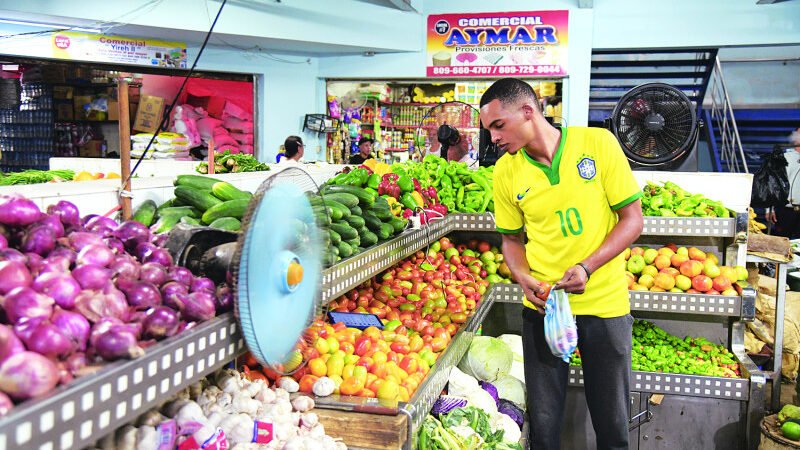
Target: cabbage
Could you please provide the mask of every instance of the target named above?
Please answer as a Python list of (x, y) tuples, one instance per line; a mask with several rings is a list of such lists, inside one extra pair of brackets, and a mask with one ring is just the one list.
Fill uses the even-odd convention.
[(523, 427), (524, 421), (524, 411), (511, 401), (503, 399), (500, 399), (498, 405), (498, 412), (507, 415), (513, 419), (520, 429)]
[(493, 397), (489, 393), (482, 389), (479, 388), (472, 392), (467, 396), (468, 406), (473, 406), (491, 415), (497, 413), (497, 405)]
[(452, 367), (448, 381), (448, 393), (453, 396), (467, 397), (472, 392), (476, 390), (481, 390), (477, 380), (473, 377), (464, 373), (456, 367)]
[(503, 443), (518, 443), (521, 438), (521, 430), (513, 419), (507, 415), (502, 413), (490, 414), (490, 420), (493, 431), (503, 430)]
[(499, 339), (485, 336), (476, 336), (472, 341), (467, 352), (458, 365), (458, 368), (467, 374), (472, 376), (482, 381), (494, 382), (498, 376), (507, 374), (511, 367), (513, 360), (513, 353), (509, 345)]
[(525, 375), (524, 364), (523, 362), (519, 362), (515, 360), (512, 364), (509, 374), (513, 377), (517, 379), (524, 384), (525, 382)]
[(497, 390), (499, 398), (509, 400), (524, 410), (526, 403), (526, 393), (524, 384), (515, 377), (508, 375), (502, 375), (492, 383)]
[(522, 361), (523, 357), (523, 348), (522, 339), (521, 335), (511, 334), (503, 334), (497, 338), (508, 344), (510, 348), (514, 354), (514, 360), (517, 361), (517, 360)]

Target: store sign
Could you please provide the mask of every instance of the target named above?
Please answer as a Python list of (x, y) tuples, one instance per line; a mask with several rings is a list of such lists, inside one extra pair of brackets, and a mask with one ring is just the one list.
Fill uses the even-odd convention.
[(173, 42), (144, 38), (137, 38), (67, 31), (29, 35), (6, 32), (0, 32), (0, 54), (42, 58), (54, 58), (64, 60), (174, 68), (187, 68), (186, 44), (181, 42)]
[(531, 76), (558, 77), (567, 75), (567, 40), (568, 10), (549, 11), (507, 12), (429, 15), (427, 25), (427, 77), (475, 77)]
[(74, 32), (58, 32), (52, 34), (52, 56), (59, 59), (155, 66), (173, 68), (187, 68), (186, 43), (164, 41), (144, 38), (130, 38), (126, 37)]

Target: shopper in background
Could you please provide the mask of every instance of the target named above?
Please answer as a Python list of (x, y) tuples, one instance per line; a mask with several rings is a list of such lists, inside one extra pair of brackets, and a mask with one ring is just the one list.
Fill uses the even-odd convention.
[(796, 239), (800, 238), (800, 128), (797, 128), (790, 136), (790, 143), (796, 147), (786, 149), (784, 156), (788, 164), (786, 168), (790, 187), (788, 203), (786, 205), (768, 209), (766, 215), (766, 219), (774, 225), (771, 232), (775, 235), (788, 237), (790, 239)]
[(304, 145), (300, 137), (294, 135), (287, 137), (284, 143), (284, 156), (280, 160), (278, 164), (283, 165), (299, 165), (299, 160), (304, 156)]
[(483, 95), (480, 102), (481, 121), (495, 143), (506, 153), (497, 162), (494, 172), (494, 196), (496, 228), (503, 236), (502, 250), (513, 275), (524, 291), (523, 334), (524, 361), (531, 434), (529, 440), (532, 449), (559, 449), (562, 424), (564, 416), (569, 364), (551, 353), (545, 338), (543, 314), (549, 283), (567, 292), (578, 331), (578, 345), (582, 359), (585, 393), (599, 449), (628, 449), (629, 392), (631, 368), (632, 324), (622, 251), (636, 241), (642, 230), (641, 192), (617, 140), (606, 129), (581, 127), (558, 128), (547, 123), (531, 86), (520, 80), (507, 78), (496, 81)]
[(367, 160), (373, 158), (372, 154), (373, 144), (374, 140), (370, 138), (362, 136), (358, 143), (359, 153), (352, 155), (349, 159), (349, 164), (359, 165), (364, 163)]
[(459, 140), (457, 144), (449, 147), (447, 150), (447, 161), (454, 161), (466, 163), (469, 168), (477, 169), (478, 165), (477, 160), (470, 155), (470, 146), (471, 141), (463, 131), (459, 131)]

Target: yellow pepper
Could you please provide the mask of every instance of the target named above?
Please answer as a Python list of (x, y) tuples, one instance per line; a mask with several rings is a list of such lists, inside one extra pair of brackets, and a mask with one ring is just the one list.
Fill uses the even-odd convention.
[(390, 207), (390, 209), (393, 215), (398, 216), (398, 217), (402, 215), (403, 209), (403, 205), (397, 201), (394, 197), (388, 196), (387, 195), (386, 200)]
[(412, 192), (411, 193), (412, 197), (416, 203), (419, 207), (423, 207), (425, 203), (423, 196), (418, 191), (414, 191)]
[(363, 165), (367, 167), (374, 172), (375, 172), (376, 165), (379, 163), (374, 159), (369, 159), (365, 161), (364, 161)]
[[(383, 175), (391, 172), (391, 169), (389, 165), (385, 163), (381, 162), (377, 162), (372, 170), (379, 175)], [(373, 160), (367, 160), (370, 161), (375, 161)]]

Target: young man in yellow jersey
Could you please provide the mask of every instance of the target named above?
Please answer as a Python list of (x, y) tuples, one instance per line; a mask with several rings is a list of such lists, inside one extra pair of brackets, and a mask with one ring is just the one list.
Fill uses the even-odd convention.
[(578, 330), (578, 344), (582, 359), (586, 396), (599, 449), (628, 449), (629, 390), (631, 365), (632, 323), (622, 251), (637, 239), (642, 230), (641, 191), (634, 178), (627, 160), (614, 136), (605, 129), (580, 127), (557, 128), (549, 124), (544, 117), (532, 88), (523, 81), (508, 78), (496, 81), (483, 95), (480, 103), (481, 123), (491, 132), (491, 138), (505, 153), (497, 162), (494, 172), (494, 197), (496, 229), (503, 234), (503, 253), (513, 275), (524, 291), (523, 336), (527, 397), (532, 449), (559, 449), (569, 366), (550, 352), (544, 337), (543, 312), (549, 285), (567, 291)]

